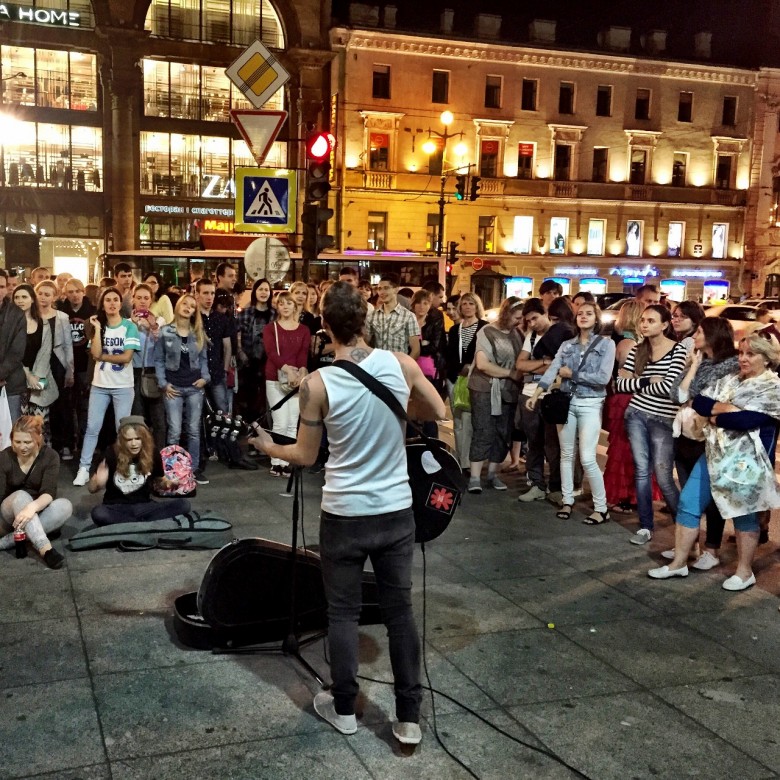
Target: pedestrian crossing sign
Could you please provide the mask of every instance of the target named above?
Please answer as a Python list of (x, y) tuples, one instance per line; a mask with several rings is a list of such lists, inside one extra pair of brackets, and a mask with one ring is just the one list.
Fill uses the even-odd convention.
[(235, 230), (239, 232), (274, 233), (294, 233), (296, 228), (296, 172), (287, 169), (265, 168), (236, 168), (236, 213)]

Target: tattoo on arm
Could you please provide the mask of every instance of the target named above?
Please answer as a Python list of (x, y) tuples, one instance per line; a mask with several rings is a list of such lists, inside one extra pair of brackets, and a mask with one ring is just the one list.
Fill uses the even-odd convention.
[(301, 380), (299, 391), (299, 403), (301, 409), (307, 406), (310, 400), (311, 395), (310, 390), (308, 386), (308, 375)]
[(310, 420), (301, 416), (299, 420), (301, 424), (311, 427), (319, 427), (323, 425), (322, 420)]
[(368, 357), (369, 351), (365, 349), (359, 347), (354, 349), (350, 351), (350, 356), (357, 364), (363, 360)]

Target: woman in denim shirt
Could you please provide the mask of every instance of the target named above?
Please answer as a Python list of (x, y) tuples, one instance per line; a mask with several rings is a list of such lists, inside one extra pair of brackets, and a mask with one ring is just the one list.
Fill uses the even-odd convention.
[(205, 385), (210, 381), (207, 358), (208, 341), (203, 327), (197, 302), (191, 294), (183, 294), (174, 308), (174, 321), (162, 328), (155, 346), (155, 369), (158, 383), (163, 393), (168, 428), (167, 441), (169, 445), (178, 444), (181, 437), (183, 415), (185, 407), (187, 416), (186, 447), (192, 459), (196, 480), (203, 476), (196, 470), (200, 461), (200, 423)]
[[(573, 469), (575, 442), (579, 443), (580, 459), (592, 490), (594, 511), (582, 521), (589, 525), (600, 524), (610, 519), (608, 511), (603, 475), (598, 465), (596, 455), (602, 420), (602, 410), (606, 395), (606, 388), (612, 377), (615, 354), (615, 344), (611, 339), (598, 336), (601, 312), (597, 304), (586, 302), (580, 306), (576, 319), (578, 334), (575, 338), (563, 342), (550, 366), (540, 380), (536, 390), (526, 405), (530, 410), (534, 409), (542, 392), (548, 390), (558, 376), (563, 380), (563, 389), (572, 393), (567, 422), (557, 426), (561, 452), (562, 505), (556, 516), (562, 519), (569, 519), (574, 503)], [(584, 356), (584, 364), (579, 368)]]

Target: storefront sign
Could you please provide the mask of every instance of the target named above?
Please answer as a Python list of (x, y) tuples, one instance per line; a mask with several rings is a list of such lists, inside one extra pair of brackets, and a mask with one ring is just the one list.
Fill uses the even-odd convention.
[(614, 275), (624, 277), (634, 277), (638, 276), (651, 277), (656, 277), (660, 275), (658, 268), (647, 264), (644, 268), (614, 267), (610, 269), (610, 275)]
[(234, 231), (234, 221), (227, 221), (208, 219), (203, 222), (203, 230), (207, 232), (214, 232), (232, 234)]
[(206, 206), (195, 206), (172, 204), (155, 204), (147, 203), (143, 205), (143, 213), (147, 215), (158, 214), (163, 214), (181, 216), (204, 217), (223, 217), (232, 218), (234, 215), (234, 208), (222, 208)]
[(53, 26), (80, 27), (80, 13), (76, 12), (56, 9), (38, 8), (24, 5), (8, 4), (0, 4), (0, 21), (7, 21), (39, 24)]
[(593, 267), (555, 267), (554, 272), (556, 275), (575, 276), (590, 276), (598, 273), (598, 269)]
[(472, 268), (476, 271), (481, 270), (483, 267), (483, 262), (481, 258), (477, 257), (476, 257), (472, 259)]
[(674, 277), (687, 278), (712, 279), (722, 278), (724, 275), (723, 271), (715, 270), (682, 269), (676, 268), (672, 272)]

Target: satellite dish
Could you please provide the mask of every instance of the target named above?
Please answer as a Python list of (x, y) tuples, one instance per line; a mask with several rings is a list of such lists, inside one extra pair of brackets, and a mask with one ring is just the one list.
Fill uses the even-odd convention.
[(288, 249), (280, 240), (272, 237), (262, 237), (253, 241), (248, 247), (245, 253), (244, 262), (245, 272), (255, 281), (264, 278), (268, 279), (272, 284), (282, 281), (289, 270), (291, 261)]

